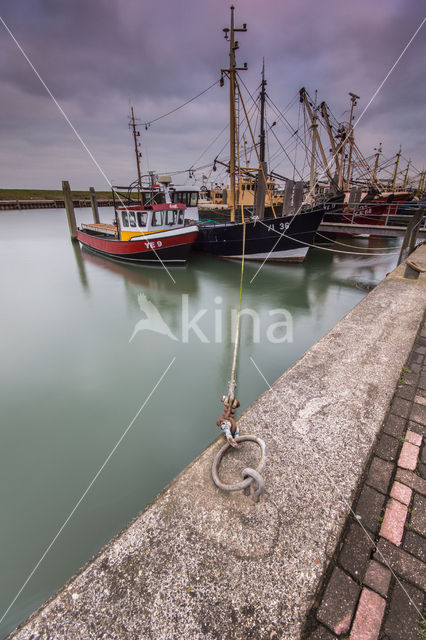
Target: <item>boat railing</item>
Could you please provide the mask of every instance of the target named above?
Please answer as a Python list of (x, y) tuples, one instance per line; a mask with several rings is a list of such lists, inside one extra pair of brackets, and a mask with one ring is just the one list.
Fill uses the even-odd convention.
[[(327, 213), (323, 221), (352, 225), (350, 224), (367, 224), (385, 226), (407, 226), (412, 217), (419, 209), (421, 205), (414, 203), (379, 203), (370, 202), (366, 203), (345, 203), (345, 208), (340, 210), (339, 212)], [(424, 216), (421, 223), (420, 228), (426, 228), (426, 216)]]

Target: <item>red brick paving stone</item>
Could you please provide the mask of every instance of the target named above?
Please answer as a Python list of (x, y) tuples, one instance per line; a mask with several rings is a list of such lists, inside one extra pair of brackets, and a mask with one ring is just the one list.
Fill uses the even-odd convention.
[(414, 402), (421, 405), (426, 406), (426, 391), (422, 389), (418, 389), (414, 396)]
[(381, 626), (386, 604), (386, 600), (373, 591), (363, 588), (355, 618), (350, 635), (350, 640), (377, 640)]
[(426, 540), (413, 531), (407, 531), (403, 543), (403, 548), (408, 552), (414, 555), (424, 562), (426, 563)]
[(410, 430), (408, 430), (405, 437), (405, 440), (416, 446), (420, 447), (422, 443), (422, 436)]
[(413, 505), (411, 517), (410, 522), (410, 528), (418, 533), (423, 536), (426, 536), (426, 498), (420, 495), (415, 495)]
[(380, 438), (378, 443), (375, 448), (375, 454), (383, 459), (391, 461), (395, 461), (397, 456), (400, 445), (400, 442), (395, 438), (385, 433), (383, 433)]
[(370, 560), (363, 582), (369, 587), (381, 594), (384, 597), (388, 596), (387, 595), (391, 578), (391, 573), (388, 568), (374, 560)]
[(392, 414), (389, 414), (385, 421), (383, 428), (383, 431), (395, 437), (399, 437), (405, 432), (406, 424), (406, 419), (400, 417)]
[(358, 599), (360, 591), (360, 587), (346, 574), (340, 568), (335, 567), (329, 582), (326, 588), (321, 604), (317, 612), (317, 619), (331, 630), (338, 635), (342, 634), (348, 631), (350, 627), (353, 615)]
[(418, 612), (422, 610), (423, 593), (408, 583), (402, 582), (402, 586), (396, 582), (390, 603), (389, 610), (385, 618), (384, 631), (387, 637), (391, 640), (419, 640), (419, 630), (420, 616)]
[(359, 497), (355, 512), (355, 513), (361, 517), (360, 523), (365, 527), (371, 532), (376, 533), (379, 527), (379, 520), (385, 501), (385, 496), (368, 486), (364, 486)]
[(409, 442), (405, 441), (402, 448), (401, 453), (398, 460), (398, 466), (407, 469), (414, 471), (416, 469), (418, 456), (419, 452), (419, 448)]
[[(412, 405), (412, 403), (402, 398), (396, 397), (393, 401), (391, 407), (391, 413), (400, 416), (404, 418), (408, 418)], [(410, 374), (405, 374), (408, 375)]]
[(404, 527), (408, 511), (407, 510), (407, 506), (391, 498), (387, 504), (383, 521), (380, 530), (380, 535), (390, 541), (398, 547), (401, 543), (404, 532)]
[(353, 522), (350, 527), (339, 556), (339, 562), (346, 571), (352, 575), (356, 580), (362, 580), (373, 548), (373, 544), (358, 522)]
[(330, 632), (324, 627), (320, 626), (310, 635), (309, 636), (307, 640), (335, 640), (336, 636)]
[(408, 486), (418, 493), (426, 496), (426, 482), (423, 478), (409, 470), (401, 469), (397, 469), (395, 480), (404, 484)]
[(418, 587), (426, 591), (426, 574), (424, 565), (421, 561), (400, 548), (395, 546), (384, 538), (380, 538), (377, 546), (377, 550), (374, 555), (374, 559), (380, 563), (390, 565), (390, 568), (399, 576), (408, 581), (413, 583)]
[(414, 395), (414, 402), (421, 405), (426, 406), (426, 395), (424, 391), (420, 390), (419, 389), (419, 393)]
[(426, 406), (414, 403), (412, 406), (412, 408), (410, 416), (410, 420), (417, 422), (421, 424), (426, 425)]
[(383, 493), (387, 493), (391, 476), (394, 468), (393, 464), (382, 459), (376, 456), (374, 456), (371, 464), (366, 482), (374, 488)]
[(412, 490), (407, 486), (396, 481), (393, 484), (393, 485), (390, 493), (391, 497), (408, 506), (411, 500), (412, 494)]
[(425, 426), (410, 420), (409, 422), (408, 420), (408, 428), (412, 431), (421, 435), (425, 438), (426, 438), (426, 428)]

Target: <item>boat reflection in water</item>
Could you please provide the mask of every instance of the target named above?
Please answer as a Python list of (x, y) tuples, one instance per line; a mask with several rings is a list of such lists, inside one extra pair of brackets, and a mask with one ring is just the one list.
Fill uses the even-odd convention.
[[(123, 280), (130, 329), (146, 311), (141, 304), (141, 295), (161, 313), (161, 317), (174, 335), (181, 339), (192, 319), (197, 318), (195, 325), (200, 328), (200, 333), (190, 328), (187, 334), (187, 340), (216, 341), (223, 339), (225, 343), (231, 343), (240, 275), (240, 264), (233, 261), (213, 261), (206, 256), (196, 255), (187, 266), (178, 267), (168, 271), (160, 266), (145, 266), (125, 264), (98, 256), (82, 247), (79, 261), (79, 274), (83, 273), (82, 286), (87, 287), (92, 267)], [(316, 319), (330, 312), (331, 296), (338, 295), (338, 291), (367, 291), (379, 282), (382, 271), (391, 268), (392, 256), (379, 258), (367, 255), (336, 254), (332, 252), (328, 250), (318, 249), (312, 251), (309, 258), (301, 265), (265, 263), (260, 270), (258, 263), (246, 263), (243, 290), (243, 323), (248, 331), (242, 332), (242, 343), (248, 345), (254, 340), (253, 330), (258, 326), (262, 332), (271, 322), (271, 311), (284, 308), (291, 315), (294, 325), (308, 323), (314, 309)], [(350, 244), (346, 238), (347, 250), (362, 254), (368, 249), (366, 239), (353, 240)], [(381, 240), (381, 245), (392, 249), (392, 242)], [(221, 325), (220, 331), (216, 326), (219, 318)]]

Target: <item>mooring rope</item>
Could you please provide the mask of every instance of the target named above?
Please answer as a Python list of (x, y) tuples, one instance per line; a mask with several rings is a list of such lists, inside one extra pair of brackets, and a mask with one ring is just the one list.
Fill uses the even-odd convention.
[[(246, 221), (242, 210), (243, 230), (242, 257), (241, 263), (239, 297), (235, 333), (235, 339), (231, 375), (228, 385), (228, 395), (221, 398), (224, 405), (224, 411), (216, 423), (222, 430), (227, 441), (217, 454), (212, 465), (212, 478), (218, 488), (224, 491), (248, 490), (252, 492), (253, 501), (257, 502), (264, 489), (264, 481), (261, 475), (267, 456), (266, 445), (262, 439), (253, 435), (239, 435), (239, 429), (234, 417), (235, 411), (240, 405), (239, 401), (235, 399), (237, 361), (238, 357), (241, 316), (241, 308), (243, 288), (246, 242)], [(230, 448), (239, 448), (239, 443), (247, 441), (255, 442), (261, 448), (261, 458), (256, 469), (249, 467), (242, 470), (243, 481), (225, 485), (219, 478), (218, 469), (223, 456)]]
[[(291, 236), (284, 232), (281, 232), (271, 227), (264, 223), (261, 219), (257, 219), (256, 222), (261, 224), (267, 228), (271, 231), (277, 234), (278, 236), (288, 238), (296, 242), (305, 246), (320, 250), (327, 251), (334, 253), (338, 253), (348, 255), (378, 256), (386, 256), (399, 255), (399, 252), (377, 253), (369, 253), (357, 252), (343, 251), (336, 249), (332, 249), (318, 245), (312, 244), (298, 239), (293, 236)], [(272, 249), (270, 253), (271, 255), (273, 250)], [(265, 263), (268, 258), (265, 258)]]
[[(347, 247), (352, 249), (357, 248), (352, 245), (335, 240), (331, 240), (319, 232), (317, 230), (316, 235), (316, 236), (320, 237), (333, 243), (334, 244), (341, 246)], [(364, 246), (363, 251), (368, 252), (373, 251), (377, 251), (377, 248), (365, 247)], [(395, 247), (383, 247), (383, 249), (389, 249), (389, 251), (393, 251), (391, 250)], [(365, 255), (373, 255), (375, 254), (370, 254), (366, 253)], [(393, 255), (390, 253), (388, 253), (384, 255)]]

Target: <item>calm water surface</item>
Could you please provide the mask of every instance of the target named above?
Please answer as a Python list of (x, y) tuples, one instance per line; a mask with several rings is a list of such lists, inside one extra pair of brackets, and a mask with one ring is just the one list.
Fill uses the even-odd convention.
[[(0, 485), (2, 514), (0, 536), (0, 618), (12, 601), (174, 357), (173, 364), (0, 625), (2, 638), (57, 589), (219, 434), (215, 422), (223, 410), (219, 399), (226, 390), (232, 359), (231, 310), (237, 306), (240, 272), (240, 263), (194, 255), (187, 267), (170, 270), (175, 284), (163, 268), (124, 266), (75, 247), (70, 243), (64, 210), (38, 210), (0, 213), (1, 333), (1, 416)], [(260, 265), (247, 264), (242, 307), (256, 311), (259, 321), (260, 343), (255, 342), (251, 317), (243, 317), (237, 395), (244, 409), (267, 388), (251, 361), (252, 357), (268, 381), (273, 382), (396, 265), (396, 256), (376, 257), (364, 255), (353, 256), (314, 250), (303, 265), (265, 265), (252, 284), (248, 283)], [(130, 341), (138, 322), (145, 318), (137, 299), (141, 293), (154, 305), (176, 339), (148, 330), (138, 330)], [(267, 328), (284, 317), (270, 317), (269, 310), (285, 308), (291, 315), (295, 328), (292, 343), (271, 344), (267, 338)], [(182, 305), (187, 305), (189, 318), (204, 310), (198, 324), (207, 342), (191, 330), (186, 341)], [(368, 246), (367, 239), (343, 240), (359, 251)], [(397, 240), (379, 240), (376, 247), (397, 247)], [(78, 219), (90, 221), (91, 210), (78, 210)], [(100, 217), (109, 223), (112, 211), (103, 209)], [(273, 330), (276, 337), (285, 334), (286, 328)]]

